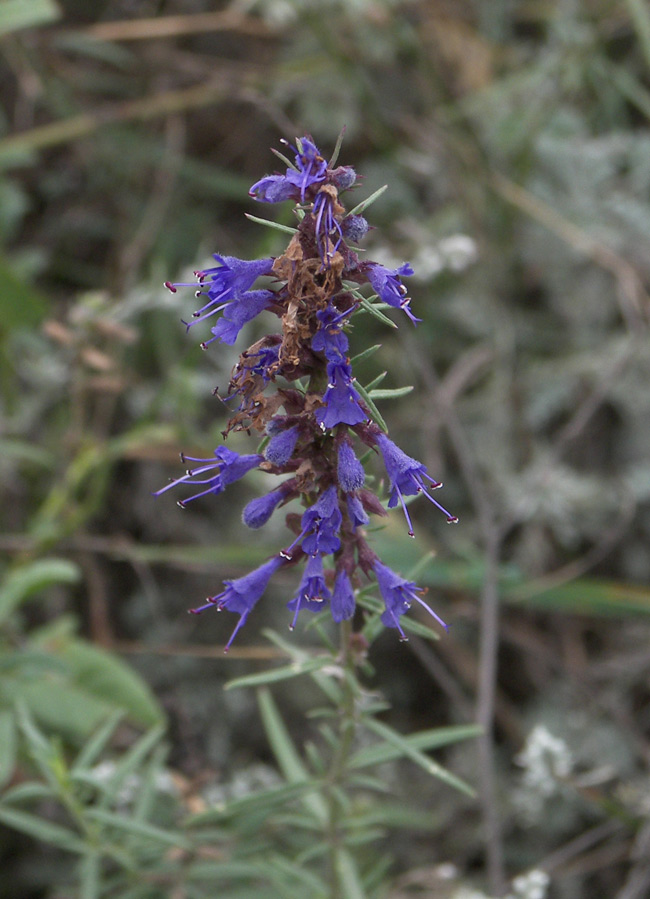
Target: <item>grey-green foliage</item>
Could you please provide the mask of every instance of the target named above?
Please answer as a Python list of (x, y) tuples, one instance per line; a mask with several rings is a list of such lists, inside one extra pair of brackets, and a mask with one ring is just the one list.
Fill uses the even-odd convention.
[[(81, 899), (108, 897), (164, 897), (182, 885), (189, 897), (212, 897), (216, 888), (232, 896), (248, 896), (260, 889), (269, 897), (329, 897), (338, 889), (358, 898), (383, 895), (380, 876), (386, 869), (375, 848), (395, 826), (429, 830), (436, 819), (423, 809), (401, 807), (386, 779), (386, 771), (400, 759), (421, 766), (428, 775), (471, 795), (471, 788), (438, 764), (427, 752), (477, 736), (476, 726), (431, 729), (404, 737), (374, 717), (385, 706), (369, 702), (353, 673), (328, 652), (310, 655), (292, 648), (294, 662), (284, 676), (301, 677), (308, 671), (328, 700), (327, 708), (313, 711), (321, 718), (320, 737), (300, 750), (293, 741), (267, 685), (280, 679), (274, 671), (230, 685), (265, 684), (258, 693), (259, 707), (278, 772), (246, 784), (245, 771), (237, 789), (204, 789), (202, 795), (188, 792), (189, 785), (166, 768), (161, 726), (153, 728), (119, 752), (114, 739), (123, 716), (119, 711), (95, 726), (77, 753), (67, 752), (56, 737), (48, 737), (21, 702), (16, 707), (18, 729), (9, 737), (6, 714), (0, 714), (0, 746), (5, 753), (10, 745), (20, 781), (6, 787), (0, 796), (0, 822), (41, 844), (54, 847), (75, 860), (65, 880), (70, 891)], [(199, 804), (205, 808), (188, 813)], [(45, 865), (43, 884), (49, 875)]]

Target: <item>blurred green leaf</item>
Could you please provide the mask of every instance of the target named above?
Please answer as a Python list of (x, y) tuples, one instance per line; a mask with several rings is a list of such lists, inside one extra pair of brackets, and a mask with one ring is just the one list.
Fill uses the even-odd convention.
[(17, 744), (16, 723), (14, 714), (8, 711), (4, 711), (0, 713), (0, 787), (4, 786), (11, 776), (15, 767)]
[(21, 29), (34, 27), (56, 21), (61, 15), (61, 11), (55, 0), (11, 0), (0, 0), (0, 35)]
[(254, 686), (260, 686), (288, 679), (319, 670), (324, 667), (332, 665), (332, 659), (328, 656), (322, 656), (317, 658), (313, 658), (297, 661), (288, 666), (270, 669), (256, 674), (243, 676), (226, 683), (224, 689), (231, 689)]
[(0, 623), (4, 622), (20, 604), (35, 594), (47, 588), (57, 584), (74, 584), (80, 579), (80, 571), (77, 565), (65, 559), (51, 558), (44, 558), (16, 568), (8, 574), (4, 583), (0, 588)]
[(160, 724), (165, 718), (163, 711), (145, 681), (117, 656), (86, 642), (78, 640), (72, 640), (65, 643), (59, 654), (68, 666), (73, 680), (89, 694), (110, 704), (111, 709), (116, 707), (125, 711), (131, 720), (147, 727)]
[(75, 853), (84, 854), (86, 850), (86, 846), (76, 833), (68, 829), (50, 822), (43, 818), (21, 810), (10, 808), (4, 804), (0, 804), (0, 823), (26, 834), (37, 840), (54, 845), (61, 849)]
[(3, 256), (0, 254), (0, 278), (3, 288), (0, 294), (0, 334), (19, 328), (36, 328), (48, 313), (49, 305), (48, 300), (37, 290), (17, 275)]

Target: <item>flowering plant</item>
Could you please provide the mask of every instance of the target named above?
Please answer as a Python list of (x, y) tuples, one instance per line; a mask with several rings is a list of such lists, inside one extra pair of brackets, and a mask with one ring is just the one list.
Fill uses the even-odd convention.
[[(248, 503), (243, 512), (243, 522), (252, 529), (262, 527), (278, 508), (298, 498), (306, 509), (301, 516), (291, 512), (285, 520), (295, 539), (264, 564), (244, 577), (224, 581), (224, 589), (191, 612), (199, 613), (214, 607), (238, 613), (239, 620), (224, 650), (229, 647), (278, 568), (305, 564), (296, 594), (289, 602), (292, 630), (301, 610), (320, 611), (328, 605), (336, 623), (352, 618), (361, 575), (375, 578), (385, 606), (381, 619), (385, 626), (397, 629), (402, 640), (407, 639), (400, 619), (416, 600), (444, 628), (445, 624), (421, 597), (423, 591), (385, 565), (369, 545), (365, 529), (371, 515), (386, 516), (385, 503), (365, 486), (365, 471), (354, 446), (366, 446), (381, 456), (390, 485), (387, 507), (402, 506), (410, 537), (414, 533), (405, 497), (422, 494), (453, 523), (457, 521), (430, 493), (443, 485), (428, 474), (424, 465), (407, 455), (391, 439), (369, 393), (356, 382), (349, 354), (348, 330), (353, 315), (365, 310), (392, 324), (380, 309), (388, 307), (400, 310), (417, 325), (402, 278), (414, 274), (409, 263), (392, 270), (372, 261), (362, 261), (350, 245), (359, 243), (371, 227), (361, 213), (380, 192), (347, 212), (340, 195), (355, 186), (358, 178), (352, 166), (335, 166), (340, 140), (330, 161), (324, 158), (310, 136), (296, 140), (293, 161), (278, 153), (287, 170), (265, 177), (251, 187), (250, 195), (261, 203), (293, 202), (298, 221), (283, 255), (250, 261), (215, 254), (216, 266), (196, 273), (197, 285), (165, 282), (169, 290), (193, 286), (202, 304), (185, 324), (189, 328), (217, 317), (202, 348), (219, 341), (233, 346), (243, 326), (265, 310), (280, 318), (281, 332), (267, 335), (242, 352), (229, 380), (228, 399), (239, 403), (224, 430), (255, 430), (263, 437), (257, 453), (241, 455), (221, 445), (211, 458), (180, 457), (192, 467), (157, 493), (179, 486), (199, 486), (198, 491), (180, 502), (181, 507), (202, 496), (218, 494), (253, 468), (289, 477), (269, 493)], [(360, 289), (369, 283), (375, 294), (367, 298)], [(260, 277), (266, 279), (263, 287), (254, 288)]]

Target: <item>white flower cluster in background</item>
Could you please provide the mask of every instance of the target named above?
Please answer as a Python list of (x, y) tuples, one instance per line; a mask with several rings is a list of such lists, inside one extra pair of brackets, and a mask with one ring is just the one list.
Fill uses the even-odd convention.
[(524, 769), (523, 776), (524, 785), (545, 799), (559, 792), (561, 782), (569, 776), (573, 767), (573, 759), (569, 748), (563, 739), (554, 736), (544, 725), (536, 725), (530, 733), (522, 751), (514, 760)]
[[(503, 899), (546, 899), (550, 878), (546, 872), (540, 869), (533, 869), (516, 877), (512, 883), (512, 891)], [(488, 895), (480, 891), (462, 885), (451, 895), (451, 899), (491, 899)]]

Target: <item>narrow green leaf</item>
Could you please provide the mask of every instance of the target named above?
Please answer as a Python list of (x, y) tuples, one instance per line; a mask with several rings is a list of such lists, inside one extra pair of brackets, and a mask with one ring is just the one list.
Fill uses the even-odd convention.
[(88, 808), (85, 813), (89, 819), (124, 833), (152, 840), (164, 844), (186, 849), (190, 849), (190, 844), (180, 832), (160, 828), (148, 823), (136, 820), (132, 817), (98, 808)]
[(124, 712), (121, 710), (115, 710), (97, 730), (84, 745), (78, 754), (71, 769), (71, 773), (75, 774), (92, 765), (106, 748), (119, 723), (124, 718)]
[(260, 811), (265, 810), (273, 811), (276, 807), (285, 807), (290, 802), (318, 789), (318, 785), (311, 781), (296, 781), (267, 789), (261, 792), (255, 792), (237, 799), (228, 800), (204, 811), (191, 816), (187, 819), (186, 824), (191, 827), (218, 823), (226, 819), (246, 814), (252, 810)]
[[(430, 750), (453, 744), (460, 741), (479, 737), (483, 730), (477, 725), (459, 725), (461, 726), (442, 727), (415, 733), (403, 738), (411, 747), (417, 750)], [(353, 754), (348, 763), (349, 768), (360, 768), (373, 766), (394, 760), (402, 756), (401, 747), (385, 742), (374, 746), (366, 747)]]
[(28, 782), (9, 789), (4, 794), (2, 800), (5, 805), (33, 802), (38, 802), (44, 800), (50, 800), (58, 798), (59, 793), (58, 789), (54, 789), (47, 784), (36, 782)]
[(264, 219), (245, 212), (245, 217), (251, 221), (268, 227), (279, 231), (283, 233), (287, 233), (293, 235), (297, 233), (297, 229), (290, 226), (288, 226), (269, 220)]
[(327, 895), (328, 891), (328, 886), (314, 871), (310, 870), (304, 866), (298, 865), (285, 857), (277, 855), (268, 860), (268, 866), (274, 868), (281, 874), (295, 878), (299, 883), (303, 885), (309, 896)]
[(382, 346), (382, 344), (376, 344), (358, 354), (351, 359), (351, 365), (355, 365), (369, 358), (375, 354)]
[(339, 877), (344, 889), (344, 894), (347, 899), (366, 899), (366, 894), (362, 884), (362, 880), (353, 857), (346, 849), (340, 849), (336, 856), (336, 865)]
[(366, 391), (372, 396), (371, 390), (372, 391), (381, 384), (389, 372), (383, 371), (378, 375), (369, 383), (365, 387)]
[(408, 740), (393, 729), (374, 719), (365, 719), (365, 726), (374, 732), (389, 744), (400, 750), (402, 755), (408, 758), (421, 767), (429, 774), (439, 779), (463, 793), (471, 797), (476, 795), (474, 789), (424, 754), (418, 749), (410, 744)]
[(101, 892), (100, 880), (101, 866), (101, 856), (97, 853), (89, 853), (81, 860), (79, 868), (79, 895), (80, 899), (99, 899)]
[(9, 808), (5, 805), (0, 805), (0, 822), (7, 826), (30, 836), (37, 840), (54, 845), (61, 849), (82, 854), (86, 853), (86, 845), (73, 831), (21, 810)]
[(10, 778), (14, 770), (16, 758), (17, 742), (16, 724), (15, 715), (9, 711), (0, 712), (0, 787), (2, 787)]
[(348, 215), (353, 215), (360, 214), (380, 197), (387, 189), (388, 185), (384, 185), (371, 194), (369, 197), (362, 201), (349, 212)]
[(52, 0), (30, 0), (26, 2), (22, 0), (0, 0), (0, 36), (16, 30), (34, 27), (57, 20), (61, 16), (61, 11), (57, 3)]
[(388, 428), (384, 420), (376, 406), (364, 387), (357, 381), (355, 381), (355, 387), (368, 407), (375, 421), (384, 432), (388, 433)]
[(164, 732), (164, 727), (160, 725), (153, 728), (141, 737), (125, 754), (118, 763), (107, 785), (104, 797), (103, 797), (100, 805), (104, 808), (115, 799), (118, 792), (128, 777), (137, 772), (147, 756), (159, 742)]
[(405, 386), (400, 388), (386, 389), (373, 389), (369, 391), (369, 395), (374, 399), (395, 399), (407, 395), (413, 391), (413, 386)]
[(387, 316), (369, 299), (364, 297), (361, 301), (362, 308), (381, 322), (386, 325), (394, 329), (398, 329), (398, 326)]
[(65, 583), (70, 584), (76, 583), (81, 577), (79, 567), (67, 560), (55, 558), (44, 558), (16, 568), (9, 572), (4, 583), (0, 589), (0, 623), (4, 622), (20, 604), (35, 594), (44, 590), (52, 585)]
[[(309, 780), (309, 774), (295, 748), (270, 692), (267, 688), (263, 688), (258, 691), (258, 702), (265, 731), (275, 757), (286, 779), (291, 783)], [(303, 802), (310, 812), (323, 823), (327, 817), (327, 810), (325, 804), (320, 796), (311, 794), (304, 797)]]
[(288, 679), (318, 670), (333, 663), (330, 657), (319, 657), (305, 660), (301, 662), (295, 662), (288, 666), (272, 669), (255, 674), (243, 676), (226, 683), (223, 689), (232, 689), (244, 687), (260, 686)]

